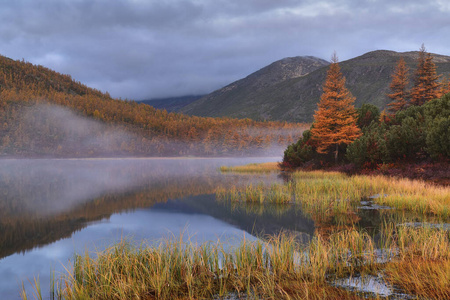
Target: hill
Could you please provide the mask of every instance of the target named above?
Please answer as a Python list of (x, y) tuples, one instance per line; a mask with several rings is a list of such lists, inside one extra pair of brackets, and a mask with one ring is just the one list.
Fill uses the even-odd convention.
[[(324, 61), (317, 59), (317, 63), (302, 76), (296, 76), (276, 77), (278, 73), (269, 66), (206, 96), (185, 107), (180, 111), (192, 115), (218, 117), (225, 116), (240, 118), (251, 118), (255, 120), (282, 120), (296, 122), (311, 122), (320, 97), (327, 70), (327, 65)], [(419, 52), (407, 52), (401, 53), (383, 50), (377, 50), (346, 61), (340, 62), (342, 72), (347, 79), (346, 86), (356, 98), (355, 106), (359, 107), (364, 103), (371, 103), (382, 109), (387, 106), (388, 100), (386, 94), (389, 90), (391, 75), (399, 58), (403, 56), (410, 70), (411, 77), (416, 67), (416, 62)], [(437, 54), (433, 54), (438, 74), (450, 75), (450, 57)], [(256, 84), (255, 78), (260, 78), (264, 73), (264, 78), (280, 78), (271, 84)], [(294, 60), (282, 60), (273, 64), (285, 61), (288, 66), (283, 69), (293, 69), (298, 62)]]
[(151, 106), (157, 109), (164, 109), (169, 112), (175, 111), (174, 112), (181, 110), (184, 107), (193, 102), (203, 97), (205, 95), (190, 95), (188, 96), (175, 97), (163, 98), (159, 98), (155, 99), (145, 100), (136, 101), (136, 102), (141, 103), (143, 103)]
[(135, 156), (223, 155), (281, 155), (282, 149), (297, 138), (305, 127), (300, 124), (290, 124), (283, 122), (257, 122), (250, 120), (238, 120), (227, 118), (209, 118), (193, 117), (156, 109), (150, 106), (111, 98), (109, 94), (88, 87), (74, 80), (68, 75), (61, 74), (44, 67), (21, 61), (15, 61), (0, 55), (0, 156), (50, 157)]
[(192, 115), (207, 116), (215, 117), (222, 116), (231, 116), (239, 118), (266, 119), (271, 117), (265, 113), (266, 106), (255, 109), (252, 106), (257, 105), (261, 102), (253, 96), (264, 92), (270, 90), (280, 83), (293, 78), (299, 78), (330, 64), (326, 61), (312, 56), (305, 56), (303, 57), (297, 57), (285, 58), (275, 62), (255, 72), (244, 78), (230, 84), (188, 105), (180, 110), (181, 112)]

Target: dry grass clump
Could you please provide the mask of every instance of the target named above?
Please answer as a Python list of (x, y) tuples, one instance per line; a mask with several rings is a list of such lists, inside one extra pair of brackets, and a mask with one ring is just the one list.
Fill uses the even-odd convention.
[(268, 162), (266, 163), (253, 163), (242, 166), (236, 166), (230, 167), (226, 166), (222, 166), (218, 169), (222, 172), (248, 173), (264, 173), (275, 172), (280, 171), (279, 163), (277, 162)]
[(443, 186), (439, 186), (419, 180), (415, 180), (400, 178), (395, 178), (383, 176), (359, 176), (352, 176), (351, 180), (356, 188), (360, 190), (365, 196), (370, 196), (376, 194), (381, 195), (374, 200), (381, 205), (387, 205), (398, 209), (410, 211), (422, 214), (428, 214), (446, 217), (450, 217), (450, 187)]
[(382, 176), (367, 176), (359, 175), (350, 177), (338, 172), (310, 171), (311, 172), (297, 171), (292, 174), (292, 180), (285, 184), (272, 184), (269, 189), (265, 184), (251, 185), (241, 188), (232, 187), (228, 189), (218, 189), (216, 193), (219, 199), (226, 199), (237, 202), (245, 202), (262, 203), (266, 202), (283, 203), (295, 202), (301, 204), (303, 209), (306, 213), (324, 218), (334, 214), (347, 214), (356, 210), (360, 200), (377, 195), (374, 200), (377, 204), (384, 205), (401, 210), (409, 211), (426, 215), (433, 215), (446, 218), (450, 216), (450, 187), (436, 186), (419, 180), (399, 179)]
[(399, 287), (407, 293), (426, 299), (450, 299), (450, 259), (436, 260), (436, 261), (425, 259), (413, 259), (388, 264), (384, 271), (385, 280), (394, 285)]
[(153, 247), (144, 245), (138, 248), (123, 242), (93, 256), (86, 253), (75, 257), (73, 267), (69, 273), (56, 280), (53, 293), (56, 299), (189, 299), (224, 297), (230, 294), (267, 299), (360, 299), (356, 293), (329, 286), (329, 282), (350, 276), (362, 276), (381, 273), (385, 279), (413, 295), (433, 299), (449, 296), (450, 241), (448, 232), (443, 229), (397, 227), (389, 224), (382, 228), (380, 248), (367, 233), (352, 229), (336, 232), (326, 237), (318, 235), (307, 245), (298, 244), (295, 237), (282, 234), (267, 238), (266, 242), (260, 241), (250, 242), (244, 239), (239, 246), (229, 249), (222, 243), (207, 243), (200, 245), (182, 242), (182, 238), (175, 240), (168, 239)]
[[(329, 286), (327, 280), (331, 277), (344, 276), (360, 269), (364, 264), (352, 267), (348, 264), (357, 258), (364, 259), (372, 249), (372, 244), (364, 234), (360, 237), (356, 231), (351, 234), (339, 232), (330, 242), (319, 237), (309, 246), (298, 245), (294, 237), (282, 234), (268, 239), (267, 243), (262, 241), (250, 242), (243, 240), (239, 246), (230, 250), (225, 250), (224, 244), (217, 244), (206, 243), (199, 246), (191, 243), (184, 243), (180, 240), (165, 240), (155, 247), (143, 246), (136, 248), (125, 241), (97, 254), (95, 258), (88, 254), (77, 255), (70, 273), (58, 279), (53, 293), (57, 299), (188, 299), (223, 297), (231, 293), (266, 299), (333, 299), (341, 297), (349, 299), (360, 299), (356, 294)], [(358, 245), (345, 250), (336, 250), (341, 247), (346, 247), (356, 241)]]
[(262, 183), (256, 185), (250, 184), (245, 187), (241, 188), (237, 188), (233, 185), (230, 189), (220, 188), (216, 189), (216, 197), (220, 200), (228, 200), (234, 202), (261, 203), (260, 204), (267, 202), (280, 204), (283, 203), (289, 203), (293, 202), (291, 190), (291, 184), (283, 185), (285, 184), (273, 184), (269, 186)]

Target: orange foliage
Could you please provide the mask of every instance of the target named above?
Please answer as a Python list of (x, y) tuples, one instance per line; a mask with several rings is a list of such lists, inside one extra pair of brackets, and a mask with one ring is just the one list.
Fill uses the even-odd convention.
[(442, 79), (440, 83), (440, 89), (439, 96), (437, 97), (441, 97), (448, 93), (450, 93), (450, 77), (446, 77)]
[(386, 95), (393, 100), (388, 105), (389, 109), (392, 113), (396, 113), (396, 112), (405, 108), (407, 104), (408, 95), (407, 91), (408, 81), (408, 69), (403, 58), (401, 58), (398, 63), (394, 72), (392, 75), (392, 81), (390, 85), (390, 88), (393, 93)]
[[(147, 156), (176, 155), (199, 155), (238, 154), (243, 155), (246, 150), (275, 146), (286, 147), (288, 141), (297, 140), (307, 125), (283, 122), (259, 122), (248, 119), (210, 118), (191, 116), (159, 110), (145, 104), (111, 98), (108, 93), (103, 93), (75, 81), (68, 75), (61, 74), (41, 66), (35, 66), (30, 63), (16, 61), (0, 56), (0, 153), (16, 154), (26, 154), (23, 149), (29, 149), (30, 140), (36, 134), (41, 134), (45, 140), (52, 135), (48, 132), (25, 132), (20, 121), (21, 108), (43, 103), (48, 103), (69, 108), (79, 115), (92, 118), (111, 126), (117, 126), (133, 134), (134, 138), (131, 142), (114, 146), (111, 150), (124, 154), (134, 154)], [(58, 137), (52, 136), (55, 144), (36, 149), (35, 153), (86, 156), (86, 153), (70, 153), (70, 149), (65, 149), (58, 144)]]
[(414, 85), (411, 91), (411, 105), (422, 105), (427, 102), (431, 100), (439, 97), (439, 92), (440, 92), (438, 79), (440, 79), (436, 72), (436, 67), (433, 61), (433, 56), (429, 53), (427, 53), (423, 43), (419, 53), (418, 65), (417, 69), (415, 73), (415, 80)]
[(314, 116), (314, 125), (311, 131), (313, 139), (317, 142), (317, 152), (321, 153), (325, 153), (329, 152), (331, 148), (335, 147), (335, 158), (337, 161), (339, 149), (339, 145), (350, 143), (362, 135), (361, 131), (356, 124), (356, 111), (353, 105), (355, 99), (345, 87), (345, 78), (341, 73), (336, 54), (332, 56), (332, 63), (328, 69), (326, 81), (323, 87), (323, 93), (318, 104), (318, 109)]

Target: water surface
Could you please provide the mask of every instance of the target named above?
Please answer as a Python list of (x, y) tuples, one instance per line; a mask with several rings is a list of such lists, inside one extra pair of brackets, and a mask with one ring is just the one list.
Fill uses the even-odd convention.
[(39, 276), (44, 296), (48, 295), (51, 271), (64, 272), (74, 254), (88, 252), (92, 255), (125, 238), (138, 244), (144, 240), (154, 244), (161, 238), (182, 235), (184, 239), (200, 243), (219, 240), (233, 245), (239, 243), (244, 236), (251, 240), (256, 239), (255, 234), (273, 234), (283, 230), (289, 230), (310, 237), (314, 230), (314, 223), (301, 215), (300, 209), (286, 209), (271, 205), (261, 208), (244, 207), (240, 209), (214, 199), (215, 188), (233, 185), (242, 185), (252, 182), (271, 182), (284, 180), (277, 175), (251, 175), (221, 174), (217, 168), (222, 165), (240, 165), (253, 162), (276, 161), (280, 158), (196, 159), (192, 158), (154, 159), (13, 159), (1, 161), (0, 183), (0, 295), (6, 299), (18, 299), (22, 280), (29, 287), (28, 281)]

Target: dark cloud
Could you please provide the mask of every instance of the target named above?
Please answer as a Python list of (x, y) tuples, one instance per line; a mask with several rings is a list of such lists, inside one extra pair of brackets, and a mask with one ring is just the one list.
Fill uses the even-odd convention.
[(124, 0), (20, 0), (10, 1), (2, 0), (0, 6), (0, 54), (16, 59), (22, 59), (49, 67), (63, 73), (71, 74), (74, 78), (88, 85), (110, 93), (117, 97), (139, 99), (209, 92), (242, 77), (276, 60), (289, 56), (312, 55), (327, 59), (335, 49), (342, 61), (372, 50), (385, 49), (400, 51), (417, 50), (423, 42), (429, 51), (450, 56), (450, 42), (446, 37), (450, 35), (450, 23), (448, 19), (450, 5), (447, 0), (419, 1), (371, 0), (303, 0)]

